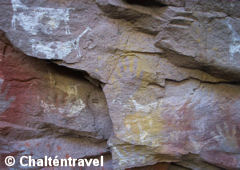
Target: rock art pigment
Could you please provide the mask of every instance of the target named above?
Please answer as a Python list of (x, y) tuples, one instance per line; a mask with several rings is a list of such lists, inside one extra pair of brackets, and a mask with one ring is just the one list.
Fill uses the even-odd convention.
[[(0, 169), (8, 169), (4, 163), (5, 157), (11, 155), (18, 159), (24, 155), (30, 155), (37, 159), (46, 156), (69, 158), (97, 158), (104, 155), (104, 167), (84, 167), (83, 169), (100, 169), (113, 170), (136, 169), (177, 170), (240, 170), (240, 10), (240, 1), (236, 0), (83, 0), (34, 0), (0, 0)], [(18, 161), (12, 168), (22, 169)], [(80, 169), (74, 166), (67, 169)]]

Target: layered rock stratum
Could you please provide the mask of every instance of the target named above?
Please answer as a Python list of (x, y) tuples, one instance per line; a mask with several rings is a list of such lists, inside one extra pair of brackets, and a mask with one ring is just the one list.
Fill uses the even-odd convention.
[[(240, 1), (235, 0), (69, 0), (0, 0), (0, 148), (1, 168), (6, 168), (2, 163), (6, 155), (13, 155), (18, 158), (23, 155), (31, 155), (39, 159), (45, 155), (52, 156), (82, 158), (105, 156), (104, 169), (146, 169), (150, 168), (176, 170), (188, 169), (199, 170), (235, 170), (240, 169), (240, 13)], [(16, 169), (21, 167), (17, 164)]]

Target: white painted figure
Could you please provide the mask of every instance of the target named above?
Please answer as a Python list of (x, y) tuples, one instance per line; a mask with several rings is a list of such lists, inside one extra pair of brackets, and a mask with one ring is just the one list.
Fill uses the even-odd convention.
[(84, 34), (85, 35), (89, 30), (91, 30), (88, 26), (77, 38), (67, 41), (63, 42), (61, 41), (45, 42), (33, 39), (32, 41), (31, 39), (32, 46), (32, 50), (35, 56), (37, 56), (42, 53), (43, 54), (45, 55), (46, 59), (57, 59), (61, 60), (68, 56), (73, 50), (76, 50), (77, 52), (77, 57), (82, 57), (81, 52), (79, 44), (80, 40)]
[[(22, 3), (21, 0), (11, 0), (12, 4), (13, 11), (12, 22), (12, 27), (15, 31), (17, 24), (23, 28), (27, 32), (32, 35), (36, 35), (40, 32), (42, 32), (49, 35), (60, 29), (61, 24), (63, 24), (65, 28), (65, 34), (71, 34), (69, 24), (69, 18), (70, 14), (69, 11), (73, 8), (53, 8), (33, 7), (29, 7)], [(50, 41), (52, 42), (42, 40), (38, 37), (30, 40), (32, 51), (35, 56), (43, 55), (47, 59), (56, 59), (61, 60), (70, 55), (74, 49), (77, 53), (77, 58), (80, 58), (82, 56), (81, 51), (79, 45), (80, 40), (87, 32), (92, 29), (88, 27), (76, 38), (72, 39), (68, 41)]]
[(232, 42), (229, 47), (229, 52), (231, 56), (231, 58), (232, 60), (234, 56), (237, 52), (238, 53), (240, 54), (240, 36), (229, 22), (230, 21), (227, 21), (227, 25), (231, 32), (232, 36), (231, 35), (232, 41)]
[(25, 5), (19, 0), (11, 0), (13, 9), (12, 26), (13, 29), (16, 29), (16, 24), (19, 24), (24, 30), (33, 35), (37, 35), (38, 32), (41, 31), (47, 34), (52, 34), (55, 30), (59, 29), (60, 24), (63, 23), (65, 27), (65, 32), (66, 34), (70, 34), (69, 23), (69, 12), (71, 8), (57, 9), (53, 8), (33, 7), (28, 7)]

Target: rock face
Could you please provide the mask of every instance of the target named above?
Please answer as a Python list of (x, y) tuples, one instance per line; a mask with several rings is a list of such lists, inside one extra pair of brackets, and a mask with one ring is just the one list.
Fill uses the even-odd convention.
[(76, 158), (106, 154), (109, 152), (107, 148), (106, 141), (112, 133), (112, 126), (107, 107), (106, 100), (101, 88), (92, 84), (84, 78), (84, 74), (80, 72), (73, 72), (45, 61), (40, 61), (25, 55), (15, 50), (10, 46), (1, 42), (0, 68), (1, 72), (1, 100), (0, 104), (1, 112), (1, 121), (0, 125), (1, 135), (1, 154), (7, 155), (12, 154), (18, 156), (30, 154), (40, 158), (46, 155), (66, 157), (70, 156)]
[(29, 154), (39, 157), (45, 155), (66, 157), (70, 156), (78, 158), (106, 155), (105, 169), (124, 169), (140, 167), (147, 169), (150, 164), (157, 169), (192, 169), (197, 170), (240, 169), (240, 27), (240, 2), (236, 0), (133, 0), (79, 0), (60, 1), (38, 0), (34, 1), (16, 0), (1, 0), (0, 5), (0, 26), (1, 32), (0, 87), (0, 152), (2, 160), (9, 154), (19, 156)]

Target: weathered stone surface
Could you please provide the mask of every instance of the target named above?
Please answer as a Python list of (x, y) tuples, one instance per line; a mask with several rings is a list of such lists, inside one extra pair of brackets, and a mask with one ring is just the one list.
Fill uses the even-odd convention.
[[(109, 110), (113, 123), (116, 137), (128, 143), (125, 147), (122, 143), (113, 145), (113, 158), (117, 158), (117, 162), (122, 166), (134, 166), (148, 164), (153, 164), (159, 161), (180, 161), (180, 155), (185, 155), (189, 153), (200, 154), (202, 158), (211, 163), (216, 160), (219, 160), (220, 166), (233, 168), (239, 166), (239, 155), (240, 151), (238, 130), (239, 126), (239, 116), (238, 112), (240, 105), (239, 106), (240, 91), (239, 86), (220, 83), (203, 82), (195, 79), (179, 80), (167, 80), (159, 86), (150, 75), (154, 76), (150, 61), (152, 61), (157, 65), (161, 65), (149, 57), (149, 61), (139, 62), (134, 67), (134, 63), (131, 57), (126, 57), (112, 75), (112, 82), (104, 87), (104, 91), (106, 95), (109, 106)], [(178, 71), (174, 69), (178, 74), (182, 75), (186, 74), (185, 70)], [(161, 154), (172, 155), (167, 159)], [(135, 83), (133, 79), (134, 76), (139, 76)], [(231, 159), (232, 161), (225, 159), (224, 155)], [(210, 155), (217, 150), (218, 154)], [(159, 67), (153, 67), (157, 70), (161, 70)], [(161, 76), (165, 72), (158, 72)], [(215, 160), (209, 160), (210, 156)], [(159, 62), (162, 62), (159, 58)]]
[[(156, 44), (159, 47), (165, 50), (165, 55), (168, 56), (171, 61), (178, 65), (186, 67), (201, 68), (204, 70), (213, 74), (237, 81), (239, 80), (239, 54), (240, 56), (239, 47), (239, 18), (233, 17), (230, 16), (232, 12), (238, 10), (240, 3), (237, 1), (226, 2), (208, 1), (201, 3), (204, 1), (193, 2), (195, 1), (189, 1), (186, 6), (186, 8), (169, 8), (171, 14), (166, 23), (162, 27), (159, 32)], [(240, 12), (236, 12), (235, 15), (238, 16)], [(185, 58), (185, 60), (181, 60), (181, 58)]]
[(13, 49), (12, 47), (1, 42), (0, 71), (1, 75), (0, 122), (0, 128), (1, 136), (4, 140), (0, 141), (0, 149), (1, 155), (15, 154), (18, 158), (22, 155), (32, 155), (36, 158), (40, 158), (46, 155), (54, 157), (57, 155), (63, 158), (69, 156), (76, 158), (99, 155), (108, 152), (106, 141), (111, 134), (112, 125), (108, 112), (105, 97), (100, 88), (91, 84), (83, 78), (83, 73), (70, 71), (68, 69), (59, 67), (53, 64), (31, 58)]
[[(240, 2), (235, 0), (228, 1), (210, 0), (153, 0), (149, 1), (139, 0), (90, 0), (51, 1), (47, 0), (39, 1), (8, 0), (1, 3), (0, 27), (12, 44), (26, 54), (36, 58), (50, 60), (61, 67), (18, 54), (2, 45), (2, 55), (0, 71), (1, 84), (0, 105), (1, 125), (5, 139), (0, 140), (4, 153), (12, 152), (21, 146), (32, 146), (41, 141), (49, 140), (51, 149), (58, 148), (56, 144), (65, 146), (74, 155), (81, 157), (97, 155), (108, 152), (106, 145), (106, 139), (112, 155), (109, 167), (113, 164), (114, 169), (121, 169), (151, 165), (158, 163), (169, 163), (168, 169), (188, 168), (201, 170), (236, 169), (240, 169), (240, 90), (239, 86), (240, 76), (240, 38), (239, 12)], [(70, 68), (88, 73), (87, 79), (91, 82), (100, 82), (103, 91), (81, 78), (86, 74), (70, 71), (64, 67)], [(20, 142), (8, 143), (10, 139), (15, 141), (16, 135)], [(42, 155), (29, 147), (27, 151)], [(171, 166), (170, 161), (179, 166)], [(112, 122), (114, 134), (111, 134)], [(67, 139), (64, 135), (71, 135)], [(46, 147), (42, 152), (47, 152)], [(68, 154), (63, 151), (62, 155)]]

